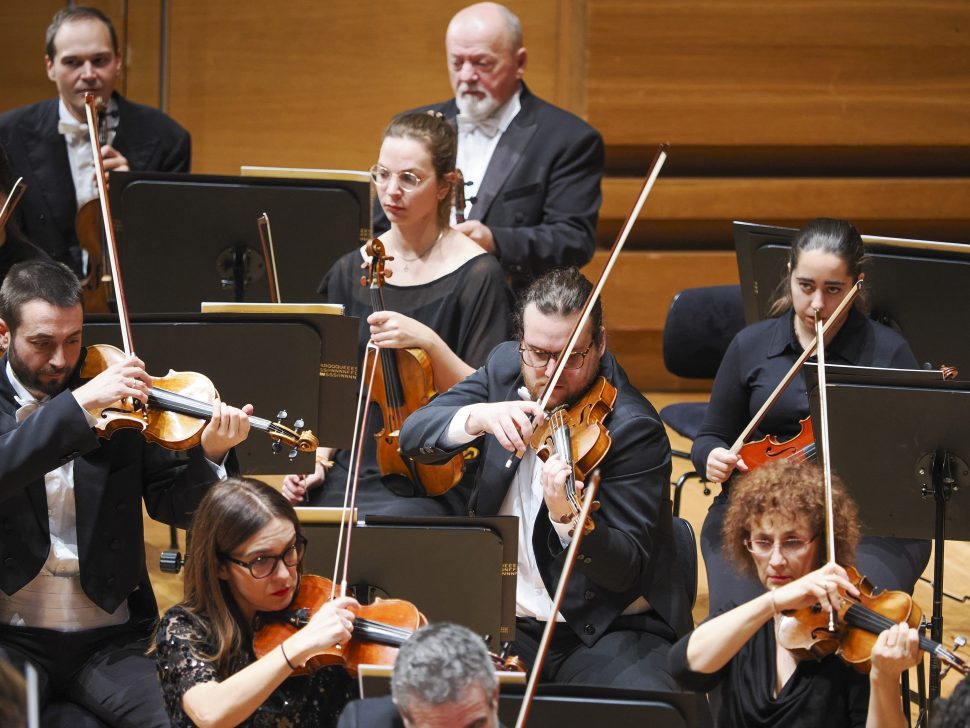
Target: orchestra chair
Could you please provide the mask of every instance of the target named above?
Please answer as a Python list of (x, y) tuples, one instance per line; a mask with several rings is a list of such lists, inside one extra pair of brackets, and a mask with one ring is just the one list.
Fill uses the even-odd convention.
[(687, 588), (688, 598), (691, 609), (695, 606), (698, 589), (698, 565), (696, 535), (692, 525), (688, 520), (675, 516), (673, 520), (673, 536), (675, 544), (676, 557)]
[[(713, 379), (729, 344), (745, 324), (740, 285), (725, 285), (685, 289), (674, 296), (665, 320), (663, 336), (663, 356), (666, 369), (676, 376), (689, 379)], [(676, 433), (692, 441), (696, 438), (704, 420), (707, 404), (698, 401), (669, 404), (660, 411), (661, 420)], [(697, 478), (703, 486), (705, 495), (710, 495), (708, 484), (702, 474), (692, 470), (680, 476), (674, 485), (673, 514), (679, 515), (681, 495), (684, 484), (691, 478)], [(672, 455), (690, 460), (690, 453), (673, 449)]]

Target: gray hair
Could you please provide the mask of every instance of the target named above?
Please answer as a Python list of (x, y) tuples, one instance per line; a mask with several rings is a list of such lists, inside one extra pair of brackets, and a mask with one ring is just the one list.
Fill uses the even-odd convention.
[(497, 687), (497, 679), (492, 661), (482, 639), (469, 629), (460, 625), (443, 622), (429, 625), (416, 631), (401, 647), (393, 669), (391, 687), (394, 702), (403, 711), (407, 711), (415, 702), (434, 705), (459, 701), (469, 686), (479, 686), (490, 699)]

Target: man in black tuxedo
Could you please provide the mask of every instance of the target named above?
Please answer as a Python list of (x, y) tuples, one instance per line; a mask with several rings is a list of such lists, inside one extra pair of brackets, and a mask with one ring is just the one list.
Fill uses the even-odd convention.
[(448, 623), (436, 623), (419, 629), (402, 646), (395, 661), (391, 684), (392, 697), (360, 700), (350, 703), (341, 715), (338, 728), (450, 728), (473, 726), (477, 728), (501, 728), (498, 718), (499, 687), (494, 666), (482, 640), (466, 627)]
[[(653, 406), (631, 385), (616, 359), (607, 350), (601, 309), (597, 301), (549, 402), (549, 408), (576, 402), (603, 378), (617, 390), (610, 414), (603, 420), (612, 441), (599, 466), (602, 478), (597, 500), (603, 505), (592, 517), (593, 530), (584, 537), (559, 617), (567, 624), (556, 630), (541, 681), (594, 684), (643, 689), (677, 689), (666, 668), (668, 646), (692, 627), (687, 589), (676, 563), (669, 495), (670, 447), (664, 428)], [(555, 454), (544, 465), (529, 444), (534, 428), (528, 417), (544, 418), (536, 400), (551, 376), (558, 356), (566, 345), (593, 285), (575, 268), (557, 269), (535, 281), (520, 299), (517, 320), (520, 341), (503, 343), (494, 349), (483, 367), (410, 416), (401, 429), (401, 449), (420, 462), (437, 463), (472, 443), (482, 452), (470, 509), (479, 515), (515, 515), (519, 517), (516, 652), (531, 666), (541, 632), (552, 613), (552, 599), (576, 518), (563, 493), (569, 467)], [(517, 450), (526, 453), (512, 468), (505, 467), (510, 453)]]
[(126, 100), (114, 90), (122, 64), (116, 33), (110, 19), (97, 9), (71, 5), (57, 12), (46, 32), (46, 62), (48, 78), (56, 84), (58, 97), (0, 114), (0, 143), (6, 150), (16, 174), (24, 177), (28, 189), (17, 213), (20, 226), (29, 240), (54, 258), (69, 265), (78, 275), (86, 276), (85, 263), (75, 230), (75, 215), (84, 203), (97, 197), (92, 156), (88, 139), (83, 96), (90, 92), (107, 103), (102, 123), (108, 124), (107, 143), (101, 148), (106, 171), (143, 171), (188, 172), (190, 164), (190, 138), (187, 131), (158, 110)]
[(86, 379), (82, 373), (87, 354), (81, 343), (83, 319), (80, 284), (64, 264), (39, 259), (14, 266), (0, 288), (0, 339), (7, 349), (0, 366), (0, 647), (39, 668), (43, 698), (56, 701), (65, 725), (169, 726), (153, 660), (144, 654), (158, 613), (145, 562), (142, 503), (156, 520), (184, 527), (210, 484), (235, 468), (230, 449), (248, 435), (251, 406), (239, 410), (218, 402), (196, 448), (180, 454), (146, 442), (136, 427), (120, 429), (109, 439), (98, 438), (96, 412), (127, 397), (146, 402), (151, 381), (140, 359), (131, 356)]
[[(534, 96), (523, 82), (527, 58), (519, 19), (503, 5), (482, 2), (459, 11), (450, 22), (445, 38), (449, 73), (455, 99), (422, 108), (439, 111), (458, 126), (457, 165), (466, 180), (466, 221), (454, 226), (498, 258), (516, 293), (553, 266), (582, 265), (591, 260), (595, 245), (595, 229), (601, 200), (600, 183), (605, 156), (601, 134), (579, 118)], [(375, 234), (389, 228), (378, 204), (375, 213)]]

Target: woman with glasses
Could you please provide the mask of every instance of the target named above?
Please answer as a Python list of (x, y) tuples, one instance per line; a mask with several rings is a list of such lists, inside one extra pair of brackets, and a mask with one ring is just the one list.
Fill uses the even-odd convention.
[[(788, 650), (780, 644), (779, 636), (790, 626), (783, 612), (821, 604), (826, 611), (840, 607), (839, 588), (858, 596), (841, 565), (825, 563), (824, 483), (821, 471), (812, 465), (780, 461), (763, 466), (738, 480), (732, 488), (723, 531), (725, 550), (738, 568), (761, 583), (765, 590), (761, 595), (740, 604), (728, 604), (673, 646), (669, 654), (671, 671), (683, 688), (701, 692), (714, 692), (718, 726), (745, 726), (798, 728), (804, 726), (894, 728), (905, 726), (900, 697), (900, 674), (920, 660), (917, 630), (898, 624), (878, 635), (871, 657), (871, 671), (867, 677), (832, 654), (818, 661), (806, 650)], [(835, 477), (833, 496), (835, 553), (838, 564), (852, 564), (859, 528), (856, 506)]]
[[(716, 376), (704, 421), (690, 452), (695, 469), (712, 482), (721, 483), (721, 493), (714, 499), (702, 528), (701, 545), (709, 582), (712, 614), (729, 602), (740, 603), (761, 593), (761, 586), (751, 578), (740, 576), (729, 567), (722, 552), (721, 528), (733, 476), (748, 470), (748, 465), (729, 448), (802, 353), (815, 339), (815, 310), (825, 322), (863, 275), (868, 257), (860, 234), (849, 222), (819, 217), (805, 225), (793, 238), (787, 277), (781, 282), (768, 319), (746, 327), (731, 342)], [(899, 333), (868, 318), (857, 301), (826, 344), (826, 361), (831, 364), (918, 369), (911, 347)], [(858, 566), (877, 586), (911, 593), (929, 558), (929, 541), (865, 537), (858, 548)], [(799, 434), (801, 420), (808, 416), (809, 406), (804, 375), (800, 371), (765, 417), (751, 441), (771, 434), (783, 442)]]
[[(383, 348), (418, 348), (426, 351), (433, 371), (434, 389), (441, 393), (482, 365), (490, 349), (509, 338), (510, 296), (500, 264), (469, 238), (448, 225), (454, 198), (456, 132), (443, 116), (433, 113), (406, 113), (394, 118), (385, 130), (377, 163), (370, 169), (377, 195), (392, 227), (380, 238), (390, 259), (385, 269), (391, 274), (383, 289), (385, 310), (375, 312), (369, 290), (361, 285), (362, 270), (370, 260), (368, 245), (341, 258), (325, 276), (319, 289), (328, 302), (344, 304), (346, 314), (360, 317), (359, 358), (362, 362), (368, 340)], [(460, 487), (439, 498), (414, 497), (415, 487), (404, 476), (380, 475), (373, 435), (382, 427), (375, 407), (369, 419), (370, 434), (365, 437), (357, 504), (361, 512), (406, 515), (443, 515), (467, 513)], [(307, 478), (287, 476), (283, 492), (294, 504), (308, 497), (312, 506), (342, 506), (350, 452), (321, 448), (315, 473)]]
[(351, 638), (356, 600), (342, 597), (327, 603), (299, 630), (257, 661), (252, 651), (253, 625), (257, 613), (278, 611), (289, 607), (299, 585), (300, 567), (306, 545), (296, 514), (279, 492), (257, 480), (233, 477), (212, 487), (200, 504), (193, 519), (191, 551), (186, 561), (183, 600), (165, 613), (156, 635), (156, 655), (163, 696), (174, 727), (243, 725), (256, 727), (285, 725), (334, 726), (345, 703), (356, 696), (355, 686), (341, 667), (324, 668), (306, 676), (291, 677), (293, 671), (313, 656)]

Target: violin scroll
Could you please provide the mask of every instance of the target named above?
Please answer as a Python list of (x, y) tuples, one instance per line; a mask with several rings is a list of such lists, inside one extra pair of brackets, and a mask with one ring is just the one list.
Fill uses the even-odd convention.
[(291, 448), (288, 456), (291, 460), (296, 458), (298, 452), (315, 452), (319, 445), (318, 438), (309, 430), (302, 430), (305, 424), (302, 419), (297, 419), (291, 428), (284, 425), (280, 422), (288, 416), (286, 410), (281, 410), (276, 417), (276, 421), (269, 424), (266, 432), (273, 442), (272, 447), (274, 453), (280, 453), (285, 445)]

